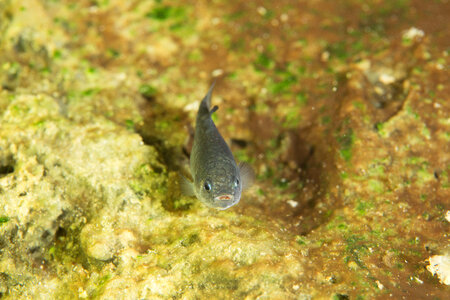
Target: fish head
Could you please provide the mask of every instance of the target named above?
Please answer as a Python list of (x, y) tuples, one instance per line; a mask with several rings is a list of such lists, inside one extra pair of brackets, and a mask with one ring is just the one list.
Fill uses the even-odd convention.
[(237, 167), (232, 165), (228, 166), (223, 166), (219, 168), (213, 168), (205, 174), (204, 178), (200, 179), (196, 185), (196, 193), (198, 198), (206, 205), (215, 209), (224, 210), (238, 203), (241, 196), (242, 185)]

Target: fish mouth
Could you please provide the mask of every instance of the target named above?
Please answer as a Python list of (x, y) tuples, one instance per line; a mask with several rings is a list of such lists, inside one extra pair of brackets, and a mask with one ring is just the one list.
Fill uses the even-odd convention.
[(234, 199), (234, 196), (230, 194), (223, 194), (225, 195), (221, 195), (214, 198), (215, 201), (229, 201)]

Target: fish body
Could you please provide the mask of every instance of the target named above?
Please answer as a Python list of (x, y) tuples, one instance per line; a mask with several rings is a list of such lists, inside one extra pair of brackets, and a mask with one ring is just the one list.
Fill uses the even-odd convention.
[(213, 122), (211, 115), (219, 108), (215, 105), (211, 110), (211, 97), (214, 83), (210, 88), (207, 94), (201, 102), (197, 113), (194, 142), (190, 158), (190, 168), (193, 179), (193, 183), (189, 183), (186, 179), (182, 185), (182, 190), (187, 194), (194, 194), (201, 202), (210, 207), (222, 210), (226, 209), (238, 203), (241, 197), (242, 190), (250, 186), (253, 180), (253, 171), (250, 166), (244, 163), (237, 165), (230, 149)]

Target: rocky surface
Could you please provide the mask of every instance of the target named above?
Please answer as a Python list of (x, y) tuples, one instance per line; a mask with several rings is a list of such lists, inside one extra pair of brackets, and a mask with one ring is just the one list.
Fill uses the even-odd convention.
[[(302, 299), (319, 298), (348, 299), (445, 297), (448, 293), (448, 247), (450, 101), (448, 79), (448, 1), (343, 1), (339, 6), (328, 1), (270, 2), (187, 1), (183, 6), (176, 1), (3, 1), (0, 7), (0, 298), (72, 299), (79, 298), (119, 299), (216, 298)], [(234, 208), (224, 211), (214, 211), (179, 193), (177, 173), (185, 172), (190, 144), (188, 138), (198, 103), (214, 77), (218, 78), (215, 101), (220, 107), (215, 120), (239, 161), (251, 162), (259, 176), (255, 185)]]

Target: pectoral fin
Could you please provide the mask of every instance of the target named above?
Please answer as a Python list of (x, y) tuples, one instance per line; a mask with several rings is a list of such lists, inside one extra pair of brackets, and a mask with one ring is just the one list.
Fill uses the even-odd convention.
[(195, 195), (193, 183), (188, 180), (187, 178), (180, 174), (179, 176), (180, 180), (180, 189), (182, 193), (183, 194), (187, 196), (193, 196)]
[(239, 171), (243, 190), (250, 188), (253, 184), (255, 179), (255, 173), (253, 169), (249, 164), (244, 162), (240, 162), (239, 165)]

